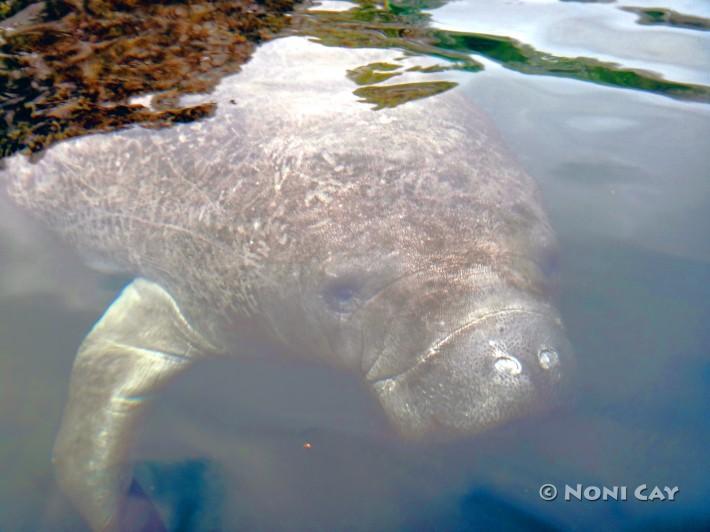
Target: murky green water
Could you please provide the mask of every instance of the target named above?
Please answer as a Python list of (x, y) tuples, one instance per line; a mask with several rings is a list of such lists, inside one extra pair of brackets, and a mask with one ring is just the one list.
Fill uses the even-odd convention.
[[(426, 452), (403, 448), (389, 440), (383, 415), (359, 384), (332, 370), (291, 363), (222, 361), (201, 365), (170, 388), (150, 414), (136, 449), (136, 476), (176, 530), (558, 530), (706, 529), (710, 522), (707, 442), (710, 434), (706, 413), (710, 398), (710, 155), (710, 134), (710, 36), (701, 20), (710, 18), (710, 6), (704, 1), (571, 2), (531, 1), (515, 3), (466, 1), (430, 4), (430, 11), (407, 10), (395, 1), (389, 14), (341, 2), (327, 2), (318, 10), (328, 12), (303, 21), (300, 31), (328, 44), (393, 47), (428, 58), (423, 72), (408, 72), (419, 82), (453, 83), (491, 117), (524, 166), (539, 182), (562, 248), (560, 307), (581, 368), (574, 403), (548, 416), (511, 425), (469, 441)], [(66, 394), (73, 355), (81, 339), (124, 280), (96, 275), (39, 227), (0, 202), (0, 530), (82, 530), (81, 521), (54, 485), (49, 454)], [(629, 488), (628, 501), (543, 501), (537, 493), (543, 483)], [(411, 55), (392, 66), (379, 65), (351, 75), (367, 89), (400, 82), (398, 74), (413, 66)], [(641, 484), (679, 487), (675, 501), (638, 501), (631, 494)], [(417, 40), (402, 44), (401, 17), (422, 18)], [(652, 10), (670, 9), (687, 17), (638, 16)], [(360, 97), (383, 97), (373, 90)], [(391, 103), (391, 93), (378, 103)]]

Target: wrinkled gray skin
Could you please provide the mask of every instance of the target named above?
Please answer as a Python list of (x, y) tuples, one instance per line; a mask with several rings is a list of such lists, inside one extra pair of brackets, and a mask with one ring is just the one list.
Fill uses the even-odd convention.
[(245, 353), (265, 345), (276, 346), (287, 355), (317, 358), (361, 374), (396, 427), (406, 436), (419, 437), (474, 433), (545, 407), (555, 399), (571, 366), (570, 351), (558, 314), (549, 301), (546, 270), (554, 259), (554, 240), (533, 181), (515, 165), (484, 117), (455, 91), (376, 112), (353, 95), (345, 70), (375, 61), (392, 61), (391, 51), (344, 51), (290, 38), (262, 46), (241, 74), (225, 79), (210, 98), (220, 104), (214, 118), (168, 129), (136, 129), (75, 139), (52, 147), (37, 164), (19, 156), (10, 159), (2, 179), (14, 201), (46, 221), (99, 266), (131, 272), (137, 277), (97, 324), (78, 351), (69, 401), (54, 453), (60, 483), (95, 530), (116, 529), (124, 495), (130, 481), (130, 445), (150, 395), (195, 360), (208, 355)]

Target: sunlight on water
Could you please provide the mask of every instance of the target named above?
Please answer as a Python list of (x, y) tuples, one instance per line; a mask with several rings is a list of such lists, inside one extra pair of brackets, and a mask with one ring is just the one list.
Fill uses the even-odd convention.
[[(169, 530), (639, 530), (659, 528), (702, 530), (710, 523), (707, 443), (710, 433), (706, 412), (710, 399), (710, 238), (710, 151), (710, 56), (710, 5), (702, 0), (589, 2), (577, 1), (390, 1), (390, 11), (369, 3), (328, 1), (294, 15), (291, 40), (279, 39), (263, 47), (235, 78), (225, 77), (212, 93), (183, 96), (182, 105), (217, 101), (216, 119), (229, 106), (230, 87), (241, 79), (258, 79), (267, 95), (270, 83), (307, 83), (321, 99), (287, 102), (294, 106), (353, 105), (352, 93), (373, 109), (389, 108), (456, 90), (489, 115), (511, 151), (538, 183), (560, 245), (560, 310), (577, 357), (578, 373), (570, 403), (547, 415), (520, 421), (467, 440), (427, 449), (396, 440), (382, 412), (360, 382), (331, 368), (265, 355), (204, 363), (187, 373), (161, 395), (148, 414), (134, 452), (135, 499), (151, 499)], [(85, 530), (79, 515), (56, 487), (51, 466), (51, 451), (66, 397), (73, 358), (79, 343), (128, 278), (95, 273), (78, 255), (0, 196), (0, 530)], [(564, 486), (628, 487), (628, 500), (564, 500)], [(674, 501), (644, 501), (632, 494), (641, 485), (679, 488)], [(341, 49), (337, 65), (320, 69), (306, 40)], [(302, 51), (303, 69), (289, 61), (265, 81), (264, 74), (288, 48)], [(519, 375), (522, 362), (504, 353), (494, 363), (501, 375)], [(561, 352), (542, 346), (535, 361), (545, 370), (558, 366)], [(545, 502), (539, 493), (546, 482), (558, 488), (557, 499)]]

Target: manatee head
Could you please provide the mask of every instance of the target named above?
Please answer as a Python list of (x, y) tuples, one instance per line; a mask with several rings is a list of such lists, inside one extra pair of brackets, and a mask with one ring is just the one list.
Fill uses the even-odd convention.
[[(431, 331), (427, 338), (407, 340), (404, 330), (387, 339), (385, 349), (368, 372), (367, 376), (386, 411), (401, 432), (416, 436), (446, 436), (458, 434), (474, 434), (518, 418), (546, 410), (556, 405), (562, 396), (571, 372), (571, 350), (556, 311), (551, 307), (520, 296), (493, 300), (473, 309), (462, 318), (449, 314), (451, 321), (441, 320), (436, 332)], [(421, 349), (419, 353), (409, 358), (408, 363), (392, 368), (384, 361), (394, 345), (403, 351)]]
[(325, 260), (318, 279), (303, 296), (305, 308), (301, 314), (312, 319), (308, 327), (319, 340), (311, 344), (364, 376), (393, 424), (403, 435), (417, 439), (435, 439), (474, 434), (518, 418), (550, 409), (560, 402), (573, 369), (571, 348), (557, 310), (541, 295), (522, 290), (490, 267), (478, 265), (452, 271), (438, 265), (426, 264), (405, 269), (397, 252), (386, 256), (382, 255), (341, 260), (334, 257)]

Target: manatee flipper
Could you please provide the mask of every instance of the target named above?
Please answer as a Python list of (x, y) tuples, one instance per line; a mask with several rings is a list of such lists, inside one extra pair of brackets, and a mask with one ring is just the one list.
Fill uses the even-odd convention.
[(143, 279), (137, 279), (127, 286), (92, 329), (80, 347), (73, 368), (68, 401), (54, 451), (54, 461), (59, 483), (94, 530), (119, 530), (120, 512), (132, 480), (132, 471), (129, 453), (141, 418), (156, 391), (199, 358), (213, 351), (211, 346), (187, 321), (170, 295), (158, 285)]

